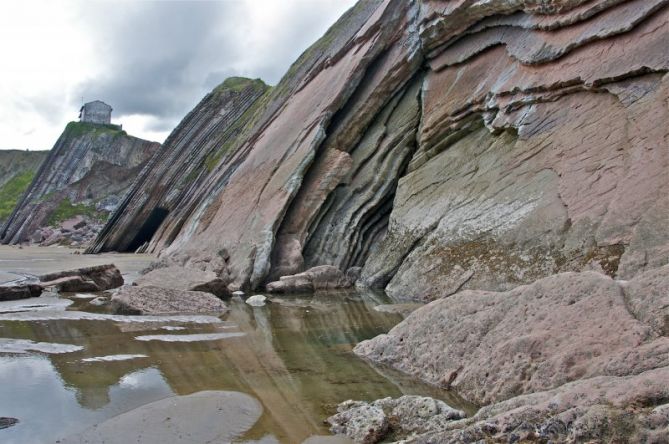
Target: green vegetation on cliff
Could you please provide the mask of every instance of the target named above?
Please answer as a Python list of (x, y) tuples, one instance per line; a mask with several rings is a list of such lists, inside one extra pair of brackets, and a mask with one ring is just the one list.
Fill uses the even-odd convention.
[(92, 206), (84, 204), (73, 204), (68, 198), (64, 198), (54, 210), (46, 223), (51, 226), (55, 225), (63, 221), (79, 215), (88, 217), (99, 220), (103, 218), (103, 215)]
[(64, 133), (71, 137), (77, 137), (89, 133), (93, 133), (97, 135), (103, 134), (122, 135), (127, 135), (127, 133), (118, 126), (111, 124), (95, 124), (87, 122), (68, 122)]
[(241, 77), (230, 77), (225, 80), (211, 92), (216, 95), (221, 93), (227, 91), (239, 92), (252, 85), (255, 89), (260, 90), (267, 88), (267, 85), (260, 79), (252, 79)]
[(17, 175), (0, 187), (0, 220), (6, 220), (11, 214), (18, 201), (29, 186), (37, 172), (34, 170), (29, 170)]

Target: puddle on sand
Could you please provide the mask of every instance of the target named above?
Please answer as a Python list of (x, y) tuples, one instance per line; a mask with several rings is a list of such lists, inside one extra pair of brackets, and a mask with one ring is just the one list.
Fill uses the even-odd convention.
[[(162, 398), (208, 390), (236, 391), (251, 395), (263, 405), (263, 415), (251, 430), (240, 438), (240, 442), (272, 438), (283, 443), (299, 443), (311, 436), (329, 434), (322, 420), (335, 412), (336, 404), (348, 399), (372, 400), (388, 396), (415, 394), (435, 396), (458, 408), (468, 408), (447, 392), (407, 381), (402, 376), (373, 368), (350, 352), (357, 342), (387, 331), (401, 320), (401, 315), (374, 311), (373, 306), (388, 301), (378, 294), (351, 292), (317, 294), (312, 297), (287, 297), (261, 308), (248, 307), (240, 298), (229, 299), (230, 312), (221, 319), (210, 316), (154, 316), (146, 317), (116, 316), (100, 312), (90, 313), (79, 311), (87, 305), (73, 304), (66, 309), (61, 301), (58, 308), (0, 314), (0, 337), (58, 344), (70, 344), (84, 349), (58, 354), (0, 354), (0, 380), (13, 382), (0, 385), (0, 416), (16, 417), (21, 421), (11, 428), (0, 430), (0, 439), (3, 443), (50, 442), (77, 432), (111, 417)], [(204, 340), (188, 342), (158, 340), (138, 341), (141, 336), (168, 338), (197, 336)], [(114, 356), (135, 356), (131, 359), (118, 359)]]

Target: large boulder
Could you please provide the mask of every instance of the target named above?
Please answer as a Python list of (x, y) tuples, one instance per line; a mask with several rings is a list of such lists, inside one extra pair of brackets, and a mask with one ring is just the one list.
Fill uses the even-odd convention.
[(212, 271), (202, 270), (177, 266), (170, 266), (168, 267), (155, 269), (136, 279), (133, 285), (142, 287), (147, 286), (155, 286), (179, 290), (194, 291), (200, 291), (212, 293), (220, 297), (231, 295), (227, 287), (229, 280), (220, 278), (217, 274)]
[(329, 265), (320, 265), (312, 268), (304, 272), (293, 275), (285, 276), (280, 277), (280, 281), (270, 282), (266, 286), (267, 291), (274, 293), (283, 293), (310, 292), (318, 290), (324, 290), (351, 287), (353, 283), (339, 268)]
[(37, 284), (21, 284), (23, 285), (4, 286), (0, 286), (0, 301), (6, 301), (30, 298), (31, 297), (36, 297), (40, 296), (43, 290), (41, 286)]
[(91, 292), (108, 290), (122, 286), (124, 282), (122, 275), (116, 266), (112, 264), (106, 264), (97, 266), (81, 268), (73, 270), (57, 272), (44, 275), (39, 277), (41, 287), (56, 287), (59, 291), (66, 292)]
[(228, 311), (226, 304), (211, 293), (196, 291), (189, 291), (150, 286), (139, 287), (135, 286), (126, 286), (121, 289), (112, 297), (111, 302), (112, 309), (115, 313), (136, 315), (153, 314), (196, 313), (214, 313), (221, 314)]
[[(639, 320), (631, 312), (620, 284), (605, 275), (593, 272), (559, 274), (507, 292), (463, 291), (453, 296), (435, 301), (417, 310), (388, 333), (358, 344), (354, 352), (373, 361), (388, 365), (433, 384), (455, 389), (465, 398), (479, 405), (502, 401), (520, 395), (552, 389), (572, 381), (604, 375), (624, 376), (669, 365), (669, 338), (659, 335), (641, 316)], [(669, 267), (665, 267), (664, 278), (652, 284), (656, 287), (669, 279)], [(639, 279), (628, 284), (631, 289), (650, 279)]]

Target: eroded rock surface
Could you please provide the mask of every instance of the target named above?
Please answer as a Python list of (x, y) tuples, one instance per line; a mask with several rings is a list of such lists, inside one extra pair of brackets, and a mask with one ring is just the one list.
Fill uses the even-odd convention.
[(339, 405), (336, 414), (327, 419), (333, 433), (345, 435), (352, 439), (357, 443), (370, 444), (389, 438), (396, 440), (403, 439), (416, 434), (423, 434), (442, 430), (452, 421), (464, 418), (466, 413), (452, 408), (442, 401), (420, 396), (403, 396), (397, 399), (385, 398), (370, 403), (359, 401), (347, 401)]
[(268, 292), (277, 293), (287, 293), (310, 292), (321, 290), (344, 288), (349, 287), (353, 285), (349, 277), (336, 267), (327, 265), (312, 268), (304, 272), (288, 276), (282, 276), (279, 281), (272, 282), (267, 284), (266, 288)]
[(52, 273), (45, 275), (39, 277), (40, 281), (39, 285), (43, 287), (56, 287), (58, 291), (67, 292), (94, 292), (112, 289), (122, 286), (124, 284), (124, 280), (120, 272), (116, 266), (112, 264), (102, 265), (82, 268)]
[(234, 154), (233, 146), (240, 133), (255, 117), (261, 107), (262, 99), (269, 88), (262, 81), (235, 77), (228, 79), (204, 97), (198, 105), (183, 119), (166, 140), (161, 149), (150, 161), (150, 165), (137, 179), (112, 216), (94, 245), (89, 248), (89, 252), (114, 251), (135, 251), (139, 249), (151, 252), (156, 252), (169, 245), (193, 210), (192, 195), (197, 187), (203, 184), (216, 168)]
[(227, 306), (217, 297), (210, 293), (199, 291), (190, 291), (151, 286), (127, 286), (120, 289), (111, 299), (112, 310), (116, 313), (138, 315), (188, 313), (215, 313), (222, 314), (228, 311)]
[(231, 295), (227, 288), (229, 282), (218, 277), (214, 272), (176, 266), (170, 266), (153, 270), (141, 276), (134, 281), (133, 285), (144, 287), (148, 286), (168, 288), (170, 289), (208, 292), (220, 297)]
[[(669, 373), (669, 339), (662, 333), (668, 309), (656, 298), (665, 298), (669, 274), (669, 266), (644, 273), (628, 283), (617, 282), (605, 275), (596, 272), (564, 273), (503, 293), (467, 290), (433, 302), (417, 310), (387, 334), (359, 344), (353, 351), (366, 358), (413, 375), (427, 382), (454, 389), (467, 400), (487, 407), (477, 414), (478, 420), (486, 419), (485, 424), (475, 424), (446, 436), (459, 437), (454, 442), (470, 442), (495, 436), (509, 437), (525, 424), (527, 433), (565, 438), (583, 439), (626, 438), (661, 435), (651, 430), (667, 430), (667, 418), (661, 421), (666, 403), (666, 384), (660, 383)], [(650, 427), (649, 416), (661, 422)], [(609, 434), (602, 422), (613, 424)]]

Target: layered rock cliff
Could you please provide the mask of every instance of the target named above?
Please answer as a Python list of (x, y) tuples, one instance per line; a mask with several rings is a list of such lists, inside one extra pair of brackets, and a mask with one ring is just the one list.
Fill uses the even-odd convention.
[(160, 144), (129, 136), (118, 127), (78, 122), (70, 122), (38, 170), (34, 178), (0, 231), (0, 240), (5, 244), (14, 244), (31, 240), (41, 242), (54, 232), (45, 228), (56, 226), (66, 220), (76, 218), (72, 227), (67, 227), (66, 231), (72, 231), (82, 224), (93, 224), (103, 222), (117, 205), (136, 177), (151, 157), (159, 149)]
[(129, 250), (148, 240), (148, 250), (161, 253), (161, 265), (181, 265), (219, 273), (232, 279), (231, 289), (259, 287), (316, 266), (331, 265), (357, 278), (357, 285), (384, 288), (395, 300), (437, 301), (423, 308), (387, 335), (357, 348), (360, 354), (436, 384), (455, 387), (470, 401), (489, 405), (475, 417), (423, 442), (468, 442), (485, 439), (627, 440), (649, 442), (669, 431), (666, 386), (652, 382), (667, 375), (668, 364), (665, 265), (669, 263), (669, 55), (669, 0), (569, 0), (411, 1), (361, 1), (296, 61), (279, 85), (263, 97), (211, 170), (202, 174), (175, 209), (181, 215), (153, 230), (152, 238), (126, 244), (105, 241), (124, 237), (122, 224), (112, 225), (97, 245)]
[[(149, 212), (137, 213), (138, 202), (105, 231), (94, 251), (109, 249), (131, 250), (150, 238), (149, 249), (165, 256), (222, 258), (237, 286), (255, 288), (279, 277), (327, 263), (343, 269), (363, 267), (359, 284), (385, 288), (395, 298), (429, 300), (466, 288), (503, 290), (559, 272), (591, 269), (626, 278), (669, 261), (669, 232), (660, 222), (667, 213), (667, 128), (656, 123), (667, 118), (666, 1), (609, 1), (360, 2), (299, 58), (277, 87), (259, 102), (253, 116), (244, 116), (244, 105), (223, 124), (241, 127), (225, 146), (226, 155), (210, 157), (210, 168), (193, 170), (198, 179), (186, 188), (170, 180), (159, 186), (149, 179), (141, 195), (182, 196), (169, 202), (149, 204)], [(212, 119), (196, 109), (174, 134), (172, 144), (182, 157), (165, 157), (154, 162), (177, 162), (183, 169), (202, 164), (201, 133), (189, 141), (185, 131), (196, 116)], [(146, 221), (153, 210), (166, 209), (170, 219), (136, 239), (129, 226), (134, 214)]]
[(6, 220), (11, 214), (16, 204), (32, 181), (37, 171), (44, 160), (47, 157), (48, 151), (0, 150), (0, 226), (2, 226)]
[(140, 247), (154, 251), (160, 248), (161, 242), (149, 247), (148, 243), (153, 237), (160, 238), (164, 236), (167, 243), (177, 233), (192, 210), (192, 195), (194, 190), (205, 181), (217, 164), (226, 161), (232, 153), (231, 148), (239, 134), (260, 109), (258, 105), (268, 88), (262, 81), (239, 78), (229, 78), (210, 93), (186, 116), (166, 140), (161, 150), (152, 159), (148, 166), (137, 179), (104, 228), (94, 245), (89, 248), (89, 252), (112, 251), (137, 251)]

